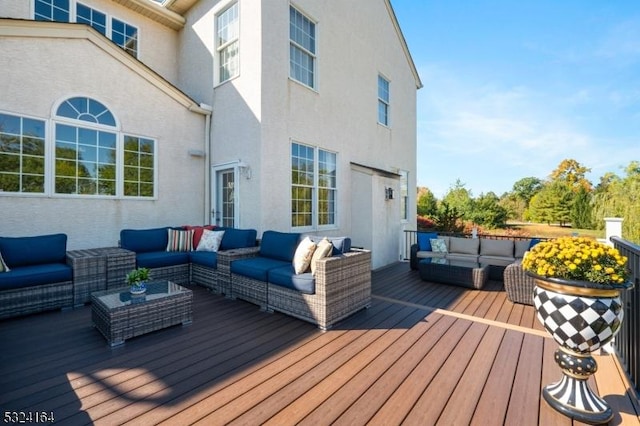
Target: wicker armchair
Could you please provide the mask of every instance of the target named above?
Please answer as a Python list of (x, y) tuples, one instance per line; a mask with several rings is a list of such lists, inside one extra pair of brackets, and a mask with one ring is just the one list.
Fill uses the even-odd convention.
[(533, 305), (533, 289), (535, 285), (534, 279), (526, 274), (521, 265), (521, 260), (517, 260), (517, 261), (507, 266), (504, 272), (504, 284), (507, 295), (511, 302), (529, 305)]
[(267, 306), (268, 310), (278, 311), (315, 324), (322, 330), (326, 330), (332, 327), (335, 323), (364, 308), (369, 308), (371, 301), (371, 252), (367, 250), (353, 250), (340, 256), (335, 256), (317, 260), (315, 280), (315, 294), (306, 294), (280, 286), (271, 284), (267, 284)]

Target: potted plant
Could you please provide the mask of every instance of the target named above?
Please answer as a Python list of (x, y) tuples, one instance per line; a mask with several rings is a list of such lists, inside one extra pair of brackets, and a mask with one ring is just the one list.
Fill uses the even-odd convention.
[(587, 384), (587, 378), (597, 370), (597, 364), (591, 353), (612, 340), (619, 330), (624, 314), (619, 292), (634, 287), (628, 280), (627, 258), (613, 247), (595, 240), (582, 237), (563, 237), (539, 243), (530, 249), (522, 261), (523, 269), (534, 278), (534, 303), (537, 313), (537, 318), (560, 346), (555, 353), (555, 360), (562, 370), (564, 376), (559, 382), (546, 386), (542, 392), (544, 399), (556, 410), (576, 420), (592, 424), (607, 423), (613, 418), (613, 412), (606, 402), (594, 394)]
[(126, 276), (126, 280), (130, 287), (130, 293), (135, 295), (138, 294), (143, 294), (146, 290), (146, 283), (149, 279), (150, 271), (148, 268), (138, 268), (130, 271)]

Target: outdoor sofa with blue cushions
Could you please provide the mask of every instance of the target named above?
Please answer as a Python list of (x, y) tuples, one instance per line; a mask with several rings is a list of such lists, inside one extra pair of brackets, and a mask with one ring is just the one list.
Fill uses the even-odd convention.
[[(371, 251), (351, 249), (351, 241), (348, 237), (328, 238), (332, 242), (333, 247), (328, 256), (314, 260), (314, 272), (307, 271), (298, 273), (294, 270), (293, 261), (296, 250), (304, 237), (296, 233), (285, 233), (273, 231), (265, 231), (262, 237), (260, 247), (254, 250), (254, 257), (231, 261), (231, 285), (233, 297), (250, 301), (269, 311), (278, 311), (318, 325), (321, 329), (326, 330), (339, 321), (359, 310), (371, 305)], [(319, 242), (324, 237), (308, 236), (315, 242)]]
[[(431, 232), (417, 232), (417, 238), (418, 242), (410, 247), (410, 269), (418, 269), (419, 260), (430, 258), (442, 258), (489, 264), (490, 279), (503, 280), (504, 271), (507, 266), (522, 258), (531, 245), (537, 243), (540, 239), (523, 239), (519, 240), (509, 239), (470, 238), (438, 235), (439, 234)], [(434, 240), (441, 240), (440, 247), (433, 247)]]
[(185, 227), (161, 227), (163, 228), (139, 229), (125, 229), (120, 231), (120, 247), (136, 253), (136, 266), (149, 268), (151, 278), (155, 280), (168, 280), (180, 284), (197, 284), (211, 289), (218, 292), (223, 292), (219, 286), (218, 279), (218, 259), (221, 251), (246, 247), (255, 247), (257, 231), (252, 229), (215, 228), (214, 231), (225, 231), (217, 251), (196, 251), (191, 239), (186, 246), (176, 247), (168, 247), (170, 231), (176, 231), (180, 233), (191, 231)]
[(66, 254), (67, 234), (51, 234), (49, 235), (22, 237), (0, 237), (0, 254), (7, 268), (2, 267), (0, 274), (0, 318), (5, 318), (29, 314), (54, 309), (69, 308), (73, 307), (73, 270), (67, 263)]

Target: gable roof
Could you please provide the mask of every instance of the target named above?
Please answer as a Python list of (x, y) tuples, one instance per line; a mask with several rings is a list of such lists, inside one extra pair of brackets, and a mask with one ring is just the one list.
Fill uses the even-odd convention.
[(407, 59), (408, 64), (414, 76), (416, 83), (417, 90), (423, 87), (421, 80), (414, 62), (405, 39), (394, 11), (390, 0), (384, 0), (386, 6), (393, 24), (396, 32), (400, 40), (402, 48)]
[(0, 36), (9, 37), (31, 37), (74, 39), (81, 39), (86, 40), (93, 44), (115, 60), (118, 61), (184, 107), (193, 112), (205, 115), (209, 115), (211, 111), (207, 108), (200, 105), (179, 89), (143, 63), (129, 54), (91, 27), (84, 24), (54, 22), (0, 18)]

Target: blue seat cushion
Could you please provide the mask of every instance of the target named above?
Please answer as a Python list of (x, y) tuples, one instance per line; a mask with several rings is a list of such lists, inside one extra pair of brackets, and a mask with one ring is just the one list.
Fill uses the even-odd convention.
[(133, 251), (137, 253), (154, 252), (166, 250), (168, 242), (168, 231), (169, 227), (162, 227), (164, 228), (142, 229), (125, 229), (120, 231), (120, 246), (125, 249)]
[(351, 251), (351, 241), (350, 237), (336, 237), (314, 236), (309, 236), (312, 241), (318, 244), (322, 239), (326, 238), (333, 244), (332, 256), (340, 255)]
[(136, 259), (137, 267), (154, 268), (164, 267), (177, 265), (188, 264), (189, 262), (189, 252), (163, 252), (150, 252), (140, 253), (136, 255)]
[(436, 233), (418, 232), (417, 236), (417, 240), (419, 248), (419, 251), (432, 251), (431, 243), (430, 240), (432, 239), (436, 239), (438, 238), (438, 234)]
[(72, 281), (73, 277), (73, 271), (71, 267), (65, 264), (59, 263), (54, 263), (50, 264), (46, 264), (16, 267), (7, 272), (0, 273), (0, 290), (16, 289), (61, 282)]
[(297, 248), (300, 237), (300, 233), (288, 233), (273, 231), (264, 231), (260, 245), (260, 256), (267, 257), (274, 259), (288, 262), (292, 262)]
[(23, 266), (60, 263), (64, 264), (66, 261), (66, 254), (67, 234), (55, 234), (27, 237), (0, 237), (0, 251), (5, 262), (10, 269)]
[(210, 268), (217, 269), (217, 252), (194, 251), (189, 253), (189, 258), (190, 256), (191, 263), (196, 264), (202, 265)]
[(296, 274), (292, 265), (290, 265), (268, 270), (268, 276), (269, 284), (277, 285), (306, 294), (315, 294), (315, 279), (311, 273)]
[(255, 229), (238, 229), (234, 228), (218, 227), (216, 231), (224, 230), (225, 232), (221, 241), (219, 250), (228, 250), (232, 249), (256, 246), (257, 232)]
[(251, 258), (235, 260), (231, 262), (230, 270), (233, 273), (245, 276), (257, 280), (267, 282), (268, 276), (268, 271), (275, 268), (286, 266), (291, 266), (291, 263), (280, 260), (259, 256)]

